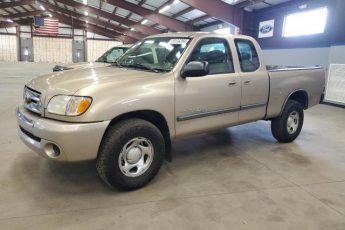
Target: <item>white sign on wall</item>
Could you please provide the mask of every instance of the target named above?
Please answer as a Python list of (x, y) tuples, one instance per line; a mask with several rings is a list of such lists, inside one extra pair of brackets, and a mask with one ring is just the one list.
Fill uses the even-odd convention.
[(325, 95), (325, 101), (343, 105), (345, 105), (345, 64), (331, 64), (329, 70), (327, 85)]
[(259, 27), (258, 38), (262, 38), (273, 37), (274, 29), (274, 20), (266, 20), (268, 21), (264, 21), (260, 22)]

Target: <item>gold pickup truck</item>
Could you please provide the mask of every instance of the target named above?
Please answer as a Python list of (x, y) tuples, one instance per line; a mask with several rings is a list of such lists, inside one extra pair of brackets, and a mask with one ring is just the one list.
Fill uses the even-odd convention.
[(46, 158), (57, 161), (77, 161), (95, 159), (99, 175), (110, 186), (125, 190), (138, 188), (146, 184), (156, 175), (169, 152), (172, 140), (214, 129), (228, 127), (259, 120), (270, 120), (273, 136), (280, 142), (291, 142), (298, 136), (302, 128), (304, 116), (302, 111), (318, 104), (325, 84), (325, 74), (323, 69), (318, 67), (304, 68), (268, 68), (265, 64), (261, 50), (257, 42), (252, 37), (221, 35), (213, 33), (186, 32), (182, 33), (169, 33), (147, 37), (136, 44), (114, 64), (106, 67), (92, 67), (58, 72), (38, 77), (25, 84), (23, 104), (18, 106), (17, 113), (19, 135), (22, 141), (33, 150)]

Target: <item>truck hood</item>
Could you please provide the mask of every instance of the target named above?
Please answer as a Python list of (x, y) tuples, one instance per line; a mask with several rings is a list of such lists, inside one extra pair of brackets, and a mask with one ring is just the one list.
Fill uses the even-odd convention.
[(100, 67), (107, 66), (111, 65), (109, 63), (101, 62), (78, 62), (80, 63), (75, 63), (64, 65), (58, 65), (53, 68), (53, 71), (62, 71), (61, 68), (64, 68), (66, 72), (67, 69), (68, 70), (79, 69), (93, 67)]
[(73, 95), (80, 89), (90, 86), (94, 86), (99, 84), (110, 83), (114, 83), (117, 85), (130, 84), (138, 84), (139, 80), (137, 79), (147, 79), (151, 77), (158, 77), (156, 73), (116, 67), (112, 66), (105, 67), (94, 67), (71, 70), (67, 71), (57, 72), (45, 75), (35, 78), (28, 82), (26, 86), (31, 88), (41, 93), (43, 98), (50, 98), (58, 94)]

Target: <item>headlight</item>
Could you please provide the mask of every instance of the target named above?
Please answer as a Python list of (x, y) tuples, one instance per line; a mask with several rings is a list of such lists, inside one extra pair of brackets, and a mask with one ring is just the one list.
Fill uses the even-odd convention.
[(50, 113), (59, 115), (74, 116), (80, 115), (86, 111), (90, 106), (93, 98), (80, 96), (75, 96), (57, 95), (52, 98), (49, 102), (47, 107), (47, 111)]

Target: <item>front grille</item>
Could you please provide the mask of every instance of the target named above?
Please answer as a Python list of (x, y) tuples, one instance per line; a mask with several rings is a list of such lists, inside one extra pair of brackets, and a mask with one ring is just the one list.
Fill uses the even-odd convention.
[(24, 129), (20, 126), (19, 126), (21, 131), (26, 135), (37, 142), (40, 142), (41, 140), (42, 139), (34, 135), (28, 131)]
[(26, 109), (34, 113), (41, 115), (41, 93), (28, 87), (25, 87), (24, 92), (24, 105)]

